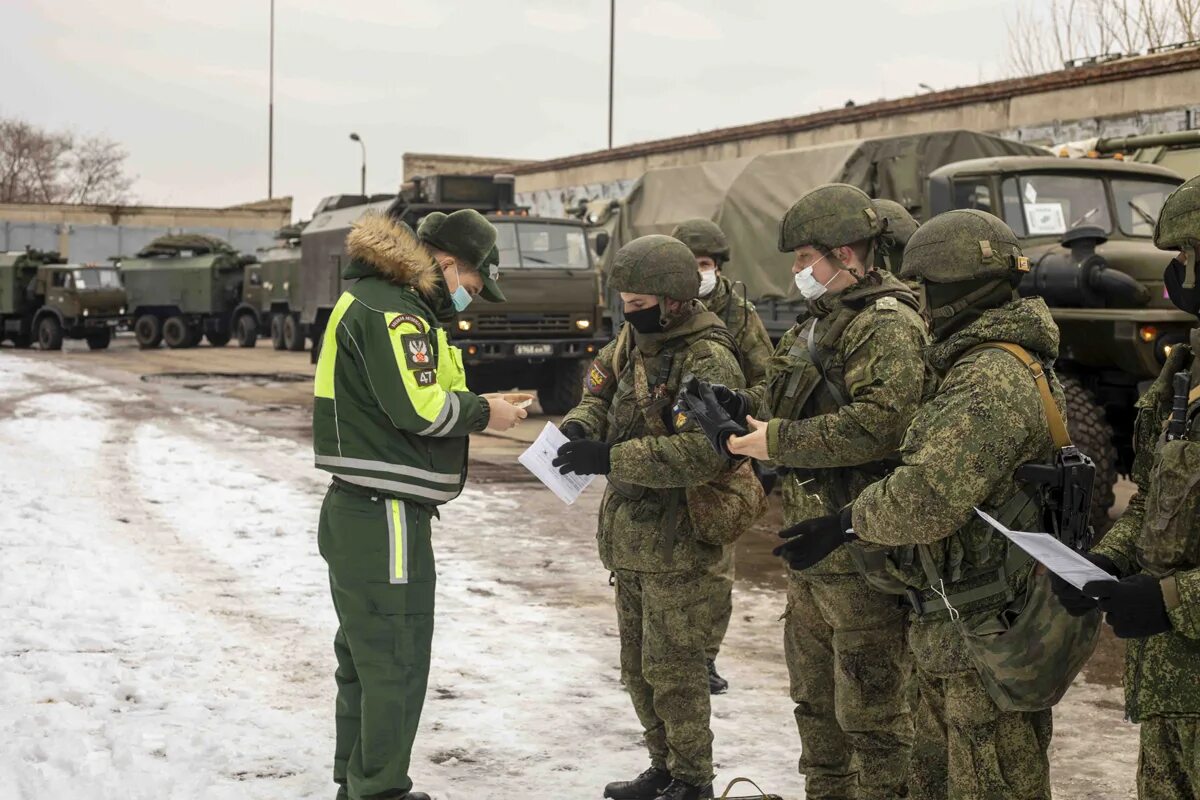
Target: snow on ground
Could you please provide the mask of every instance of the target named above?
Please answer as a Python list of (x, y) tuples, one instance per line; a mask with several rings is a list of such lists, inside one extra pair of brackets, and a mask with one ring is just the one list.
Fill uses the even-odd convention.
[[(0, 458), (5, 474), (0, 523), (0, 796), (26, 800), (64, 797), (105, 800), (332, 798), (333, 614), (314, 533), (325, 483), (304, 443), (265, 435), (208, 410), (198, 414), (134, 382), (112, 384), (33, 358), (0, 355)], [(509, 800), (537, 791), (568, 799), (598, 797), (605, 782), (635, 775), (646, 765), (639, 727), (619, 681), (613, 592), (595, 554), (594, 534), (598, 486), (571, 508), (529, 483), (480, 485), (446, 507), (434, 533), (440, 576), (433, 670), (412, 769), (418, 787), (440, 800)], [(794, 773), (798, 750), (781, 652), (778, 592), (737, 585), (733, 623), (719, 663), (733, 689), (712, 701), (719, 788), (739, 774), (789, 798), (802, 797), (802, 780)], [(1087, 684), (1068, 695), (1056, 724), (1055, 776), (1073, 798), (1130, 796), (1136, 745), (1132, 727), (1120, 724), (1118, 692)]]

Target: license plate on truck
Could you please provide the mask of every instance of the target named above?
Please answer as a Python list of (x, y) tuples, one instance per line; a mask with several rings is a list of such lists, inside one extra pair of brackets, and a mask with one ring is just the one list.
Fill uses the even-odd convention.
[(518, 344), (514, 346), (514, 355), (519, 356), (551, 356), (554, 352), (554, 345), (548, 344)]

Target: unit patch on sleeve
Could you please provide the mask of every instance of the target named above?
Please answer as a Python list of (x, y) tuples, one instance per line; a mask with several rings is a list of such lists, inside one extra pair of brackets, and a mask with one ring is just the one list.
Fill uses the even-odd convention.
[(885, 296), (877, 299), (875, 305), (878, 310), (897, 311), (898, 309), (898, 302), (896, 297), (892, 296)]
[(603, 389), (611, 378), (611, 373), (607, 370), (597, 361), (593, 361), (589, 368), (585, 377), (584, 387), (591, 395), (600, 395)]
[(429, 341), (425, 334), (402, 334), (401, 338), (406, 364), (410, 370), (430, 370), (433, 366), (432, 353)]
[(432, 369), (427, 369), (416, 372), (415, 375), (418, 386), (426, 387), (436, 384), (436, 371)]
[(407, 323), (417, 328), (419, 331), (424, 332), (426, 328), (424, 321), (419, 317), (412, 314), (404, 313), (396, 315), (389, 324), (389, 329), (394, 330), (398, 328), (401, 324)]

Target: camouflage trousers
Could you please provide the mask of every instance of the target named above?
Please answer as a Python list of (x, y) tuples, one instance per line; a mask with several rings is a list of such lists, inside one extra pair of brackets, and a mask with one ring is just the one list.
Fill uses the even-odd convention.
[(909, 701), (911, 667), (905, 640), (906, 611), (900, 607), (896, 597), (876, 592), (858, 575), (805, 576), (790, 572), (784, 643), (791, 691), (802, 748), (798, 771), (805, 776), (805, 796), (811, 800), (878, 800), (904, 797), (914, 730)]
[(724, 548), (721, 559), (710, 568), (712, 576), (710, 601), (711, 627), (705, 650), (707, 660), (715, 660), (728, 629), (732, 614), (732, 592), (734, 580), (734, 545), (729, 545)]
[(909, 629), (909, 640), (919, 684), (919, 702), (909, 785), (911, 800), (1050, 800), (1048, 750), (1052, 733), (1052, 711), (1006, 712), (996, 706), (976, 673), (957, 626), (944, 616), (924, 621), (914, 619)]
[(616, 605), (621, 647), (620, 659), (622, 678), (644, 731), (644, 738), (653, 766), (667, 769), (673, 777), (698, 786), (710, 783), (713, 777), (709, 687), (704, 648), (711, 626), (710, 611), (713, 577), (707, 570), (672, 573), (650, 573), (618, 570), (616, 574)]
[(1139, 800), (1198, 800), (1200, 796), (1200, 717), (1170, 717), (1154, 716), (1142, 720), (1137, 782)]

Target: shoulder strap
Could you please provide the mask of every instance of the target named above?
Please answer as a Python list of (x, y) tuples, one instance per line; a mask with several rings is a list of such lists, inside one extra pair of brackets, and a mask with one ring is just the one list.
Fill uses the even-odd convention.
[(1004, 351), (1018, 359), (1031, 372), (1038, 389), (1045, 414), (1055, 446), (1061, 449), (1072, 444), (1065, 422), (1055, 402), (1042, 364), (1024, 348), (1017, 344), (1006, 342), (987, 342), (970, 349), (964, 357), (986, 349), (996, 349)]

